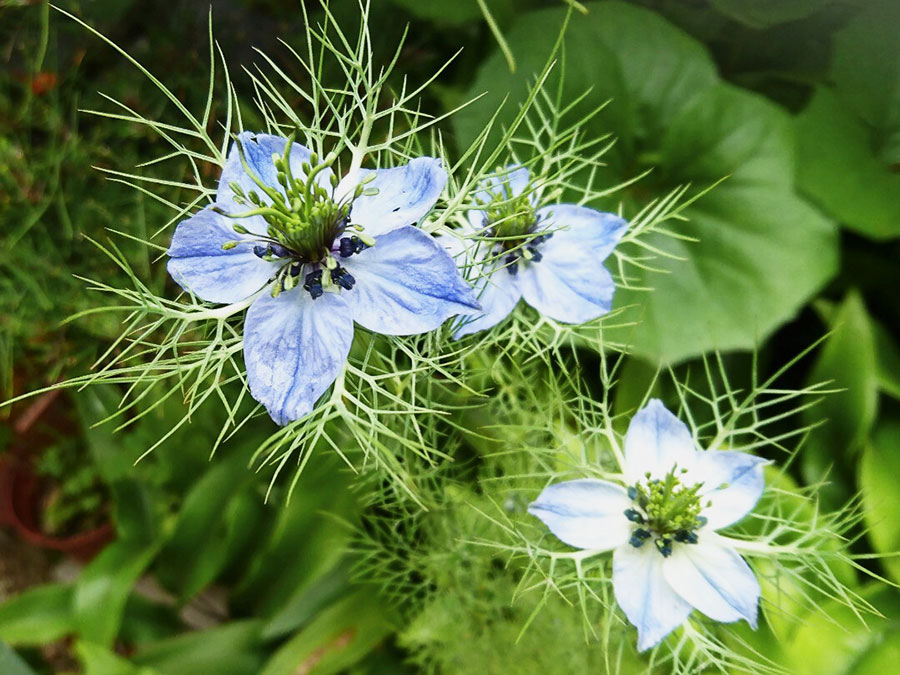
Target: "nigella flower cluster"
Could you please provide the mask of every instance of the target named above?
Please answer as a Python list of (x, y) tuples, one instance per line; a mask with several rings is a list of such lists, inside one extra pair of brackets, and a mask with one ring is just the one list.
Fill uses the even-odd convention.
[(442, 238), (445, 246), (458, 261), (468, 265), (483, 311), (458, 321), (454, 336), (460, 337), (491, 328), (507, 317), (522, 298), (542, 315), (564, 323), (581, 324), (610, 312), (615, 286), (612, 277), (603, 264), (627, 230), (628, 224), (619, 216), (572, 204), (539, 205), (539, 189), (532, 184), (528, 170), (521, 166), (510, 166), (505, 172), (482, 183), (474, 196), (479, 207), (468, 212), (468, 226), (459, 233), (465, 238), (450, 236)]
[(183, 288), (203, 300), (215, 303), (236, 303), (255, 297), (247, 313), (244, 332), (244, 356), (251, 393), (280, 425), (305, 416), (340, 373), (352, 343), (355, 323), (373, 332), (388, 335), (414, 335), (434, 330), (452, 315), (471, 315), (456, 324), (455, 337), (492, 327), (510, 313), (521, 296), (546, 316), (568, 323), (582, 323), (610, 311), (614, 281), (602, 264), (628, 227), (621, 217), (570, 204), (539, 207), (526, 169), (517, 166), (481, 185), (475, 197), (482, 209), (469, 212), (469, 234), (486, 245), (478, 247), (475, 291), (464, 282), (451, 255), (460, 254), (460, 238), (445, 235), (440, 244), (415, 226), (434, 206), (448, 179), (438, 159), (419, 157), (400, 167), (377, 170), (361, 169), (339, 179), (331, 168), (335, 157), (320, 158), (290, 138), (244, 132), (234, 141), (222, 173), (214, 203), (179, 224), (169, 249), (168, 271)]
[(480, 309), (475, 296), (461, 278), (452, 259), (430, 235), (413, 226), (433, 208), (448, 178), (439, 160), (421, 156), (400, 167), (377, 170), (359, 170), (338, 180), (330, 166), (334, 158), (321, 159), (289, 138), (243, 132), (233, 144), (220, 179), (215, 202), (178, 225), (169, 250), (168, 271), (182, 287), (205, 301), (231, 304), (258, 295), (246, 314), (243, 349), (250, 391), (279, 425), (305, 416), (340, 373), (353, 341), (354, 322), (373, 332), (389, 335), (412, 335), (434, 330), (451, 316)]
[(760, 586), (753, 572), (727, 538), (716, 532), (739, 521), (753, 509), (764, 490), (763, 459), (738, 451), (702, 451), (697, 448), (687, 427), (657, 400), (653, 400), (633, 417), (625, 438), (624, 485), (596, 479), (580, 479), (549, 485), (529, 507), (529, 512), (542, 520), (556, 537), (570, 546), (599, 553), (612, 550), (613, 588), (617, 602), (638, 632), (638, 647), (641, 651), (651, 648), (684, 622), (694, 609), (719, 622), (747, 621), (755, 629)]

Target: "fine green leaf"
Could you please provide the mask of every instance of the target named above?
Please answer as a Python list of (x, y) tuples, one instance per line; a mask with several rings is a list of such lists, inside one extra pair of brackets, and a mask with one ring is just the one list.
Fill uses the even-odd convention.
[[(794, 137), (789, 118), (783, 111), (761, 97), (718, 81), (713, 63), (701, 45), (653, 13), (617, 2), (589, 4), (590, 13), (571, 22), (549, 89), (554, 92), (562, 76), (563, 104), (589, 92), (572, 115), (581, 115), (608, 100), (608, 106), (582, 127), (591, 138), (613, 133), (618, 141), (603, 159), (609, 164), (601, 179), (611, 186), (653, 168), (652, 175), (603, 202), (590, 205), (614, 211), (624, 201), (626, 214), (684, 184), (703, 190), (724, 178), (728, 179), (683, 212), (691, 222), (667, 224), (666, 228), (699, 240), (693, 243), (656, 233), (646, 242), (679, 259), (658, 258), (649, 262), (659, 273), (627, 268), (633, 286), (653, 288), (653, 292), (617, 289), (616, 306), (638, 305), (635, 317), (641, 324), (626, 336), (636, 353), (652, 360), (677, 361), (715, 349), (753, 348), (793, 315), (836, 271), (836, 228), (794, 192)], [(522, 99), (531, 77), (544, 65), (566, 12), (551, 9), (523, 15), (506, 34), (519, 66), (511, 77), (502, 58), (495, 54), (481, 68), (469, 94), (488, 93), (457, 116), (457, 134), (465, 141), (475, 137), (508, 93), (514, 102)], [(500, 118), (507, 123), (515, 113), (515, 105), (507, 105)]]

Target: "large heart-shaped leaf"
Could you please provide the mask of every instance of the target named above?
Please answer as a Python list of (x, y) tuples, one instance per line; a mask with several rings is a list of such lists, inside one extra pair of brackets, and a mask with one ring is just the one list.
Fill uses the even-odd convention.
[(854, 231), (875, 239), (900, 237), (900, 109), (900, 42), (895, 38), (900, 22), (900, 3), (889, 0), (884, 2), (871, 1), (836, 37), (831, 78), (833, 89), (820, 89), (797, 119), (799, 164), (798, 181), (801, 188), (812, 199)]
[(710, 0), (710, 4), (723, 13), (747, 25), (759, 28), (763, 28), (806, 17), (830, 3), (831, 0)]
[[(752, 348), (790, 317), (833, 275), (837, 264), (835, 227), (794, 192), (794, 137), (788, 115), (765, 99), (721, 82), (707, 53), (699, 43), (651, 12), (617, 2), (590, 3), (588, 15), (571, 21), (548, 89), (555, 91), (561, 77), (564, 102), (589, 93), (572, 114), (573, 118), (611, 99), (609, 105), (583, 127), (585, 132), (596, 137), (612, 131), (618, 142), (605, 159), (609, 165), (605, 176), (611, 185), (653, 167), (653, 176), (597, 207), (611, 209), (624, 200), (627, 212), (686, 183), (701, 190), (728, 176), (727, 180), (684, 212), (691, 220), (680, 232), (698, 240), (690, 243), (657, 234), (651, 243), (682, 259), (654, 261), (666, 273), (646, 273), (631, 269), (636, 285), (653, 287), (653, 292), (617, 291), (616, 306), (639, 305), (639, 325), (630, 341), (637, 354), (673, 362), (715, 349)], [(507, 94), (520, 101), (534, 75), (547, 62), (566, 12), (552, 9), (521, 16), (506, 36), (520, 67), (511, 77), (501, 56), (495, 55), (481, 67), (470, 94), (488, 93), (460, 114), (455, 124), (462, 142), (474, 139)], [(509, 105), (499, 116), (508, 123), (516, 109)]]

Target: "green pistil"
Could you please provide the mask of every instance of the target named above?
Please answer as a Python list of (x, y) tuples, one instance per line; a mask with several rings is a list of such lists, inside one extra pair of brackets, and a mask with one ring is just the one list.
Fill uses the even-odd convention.
[(485, 205), (486, 219), (486, 225), (490, 232), (491, 239), (507, 250), (521, 246), (529, 241), (537, 223), (535, 210), (529, 198), (529, 191), (527, 190), (518, 196), (507, 200), (501, 195), (496, 195), (491, 202)]
[(699, 492), (704, 484), (700, 483), (689, 486), (683, 484), (677, 474), (684, 474), (685, 470), (677, 471), (673, 468), (662, 480), (651, 480), (648, 473), (646, 483), (639, 483), (628, 489), (628, 496), (632, 499), (634, 507), (625, 511), (626, 517), (640, 526), (634, 530), (630, 543), (636, 547), (642, 546), (645, 540), (653, 538), (656, 549), (665, 557), (671, 554), (673, 542), (693, 544), (698, 540), (696, 532), (707, 522), (700, 514), (704, 506)]
[[(271, 203), (265, 205), (256, 190), (245, 194), (238, 184), (231, 184), (236, 204), (247, 207), (248, 211), (226, 214), (236, 220), (260, 215), (267, 223), (267, 237), (260, 239), (283, 247), (294, 261), (302, 263), (321, 263), (329, 257), (332, 244), (347, 227), (353, 200), (365, 192), (365, 185), (359, 185), (351, 196), (337, 203), (330, 192), (316, 182), (317, 176), (334, 162), (335, 156), (326, 157), (322, 162), (314, 152), (301, 166), (304, 178), (295, 177), (291, 170), (290, 155), (294, 139), (293, 134), (287, 141), (283, 156), (273, 154), (272, 161), (277, 173), (277, 180), (284, 192), (264, 183), (248, 164), (242, 146), (238, 144), (239, 154), (244, 170)], [(236, 222), (233, 228), (239, 233), (247, 231)], [(332, 177), (332, 188), (336, 187), (337, 179)]]

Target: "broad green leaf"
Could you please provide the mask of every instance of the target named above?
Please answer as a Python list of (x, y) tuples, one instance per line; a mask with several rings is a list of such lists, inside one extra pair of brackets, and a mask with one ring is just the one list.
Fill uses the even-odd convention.
[(279, 649), (267, 663), (261, 675), (292, 675), (299, 672), (315, 675), (329, 675), (342, 672), (362, 658), (391, 632), (391, 628), (385, 616), (385, 607), (371, 591), (362, 591), (340, 600), (323, 612), (310, 624)]
[(223, 557), (229, 534), (229, 514), (233, 514), (230, 505), (253, 477), (246, 471), (246, 461), (236, 453), (226, 459), (219, 459), (195, 485), (184, 500), (174, 533), (161, 551), (156, 571), (158, 577), (162, 583), (183, 598), (188, 597), (213, 579), (230, 562)]
[[(390, 0), (391, 3), (407, 11), (414, 16), (440, 24), (459, 24), (481, 20), (482, 14), (476, 0), (456, 0), (452, 2), (422, 2), (418, 0)], [(492, 0), (488, 0), (490, 7)]]
[[(876, 416), (879, 384), (874, 330), (862, 299), (858, 292), (853, 291), (848, 294), (832, 319), (831, 334), (825, 342), (808, 377), (809, 384), (827, 382), (844, 391), (827, 395), (821, 403), (805, 412), (805, 421), (810, 424), (825, 420), (824, 424), (813, 432), (811, 439), (811, 449), (805, 452), (804, 459), (815, 459), (814, 464), (822, 466), (835, 462), (839, 465), (857, 452), (868, 435)], [(822, 477), (811, 472), (809, 479), (814, 480)]]
[(758, 28), (763, 28), (803, 18), (813, 13), (831, 2), (831, 0), (710, 0), (710, 4), (723, 13), (747, 25)]
[(854, 231), (875, 239), (882, 239), (900, 236), (900, 175), (893, 171), (873, 154), (871, 131), (832, 91), (820, 87), (809, 104), (796, 119), (798, 156), (797, 177), (799, 188), (825, 210)]
[(0, 673), (7, 675), (37, 675), (20, 656), (11, 648), (0, 640)]
[(862, 494), (868, 536), (875, 550), (887, 556), (881, 562), (895, 582), (900, 583), (900, 529), (897, 525), (897, 520), (900, 515), (900, 421), (893, 419), (881, 424), (875, 431), (864, 449), (859, 472), (859, 487)]
[(855, 110), (858, 114), (874, 131), (873, 137), (875, 154), (887, 165), (894, 166), (900, 163), (900, 43), (897, 39), (897, 28), (900, 24), (900, 4), (893, 0), (867, 0), (849, 24), (836, 36), (831, 77), (838, 95)]
[(150, 563), (156, 553), (156, 547), (121, 541), (107, 546), (83, 571), (76, 583), (73, 602), (76, 627), (80, 636), (86, 640), (102, 645), (111, 646), (119, 632), (126, 602), (134, 584)]
[(864, 654), (853, 670), (854, 675), (882, 675), (895, 671), (900, 663), (900, 627), (885, 632), (880, 644), (874, 646)]
[(73, 590), (71, 586), (60, 584), (50, 584), (29, 589), (7, 600), (0, 605), (0, 640), (13, 645), (40, 645), (55, 641), (74, 631), (75, 627), (72, 605)]
[[(686, 183), (701, 190), (726, 177), (726, 181), (684, 212), (691, 222), (677, 225), (677, 231), (699, 240), (695, 244), (656, 234), (649, 242), (682, 260), (660, 259), (652, 261), (663, 273), (632, 272), (635, 285), (653, 287), (653, 292), (616, 291), (616, 306), (639, 305), (633, 317), (641, 323), (627, 338), (637, 354), (650, 360), (677, 361), (708, 351), (753, 348), (795, 313), (833, 274), (836, 268), (836, 228), (794, 192), (794, 132), (785, 112), (759, 96), (719, 81), (712, 61), (700, 44), (652, 12), (617, 2), (589, 3), (590, 13), (571, 22), (548, 89), (554, 92), (561, 76), (564, 104), (590, 91), (572, 115), (573, 119), (609, 100), (608, 107), (582, 127), (593, 138), (612, 132), (618, 141), (605, 158), (610, 168), (602, 175), (611, 186), (652, 167), (653, 175), (596, 207), (611, 210), (624, 200), (626, 214)], [(520, 69), (511, 77), (501, 56), (494, 54), (481, 68), (469, 94), (489, 93), (459, 114), (455, 130), (463, 143), (474, 139), (508, 93), (513, 103), (523, 100), (528, 84), (547, 61), (566, 11), (551, 9), (523, 15), (506, 34)], [(514, 104), (501, 111), (501, 123), (508, 123), (516, 112)]]
[(84, 669), (84, 675), (159, 675), (152, 669), (135, 666), (127, 660), (104, 646), (82, 640), (75, 643), (75, 651)]
[(209, 673), (233, 675), (259, 675), (263, 664), (264, 652), (259, 637), (260, 622), (255, 620), (234, 621), (212, 629), (187, 633), (143, 648), (131, 660), (137, 665), (147, 667), (166, 675), (194, 675)]
[(882, 392), (900, 401), (900, 349), (894, 337), (881, 323), (873, 321), (878, 361), (878, 374), (879, 384)]

